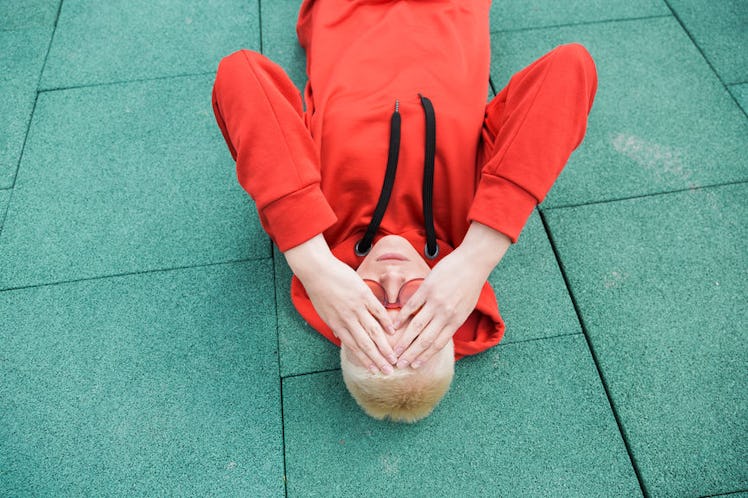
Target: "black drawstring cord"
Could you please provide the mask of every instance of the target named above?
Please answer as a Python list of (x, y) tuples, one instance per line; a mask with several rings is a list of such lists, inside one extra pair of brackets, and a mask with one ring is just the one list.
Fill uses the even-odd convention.
[(398, 160), (399, 154), (401, 123), (401, 119), (399, 111), (399, 101), (396, 101), (395, 108), (391, 118), (391, 124), (388, 156), (385, 177), (379, 199), (370, 223), (364, 236), (355, 246), (355, 254), (358, 256), (365, 256), (370, 251), (372, 243), (384, 215), (392, 192)]
[[(422, 191), (424, 220), (426, 236), (426, 244), (423, 252), (429, 260), (438, 257), (439, 249), (436, 238), (433, 213), (433, 194), (436, 141), (436, 129), (434, 108), (430, 100), (423, 95), (419, 94), (424, 111), (425, 119), (425, 151), (423, 185)], [(365, 256), (371, 249), (373, 240), (385, 213), (393, 188), (399, 155), (401, 124), (401, 120), (399, 112), (399, 101), (396, 101), (395, 108), (391, 118), (391, 125), (388, 157), (385, 175), (381, 193), (371, 220), (363, 237), (356, 244), (354, 248), (355, 254), (360, 257)]]
[(423, 95), (419, 94), (424, 111), (426, 132), (425, 135), (425, 152), (423, 186), (422, 195), (424, 220), (426, 236), (426, 243), (424, 251), (425, 256), (429, 259), (434, 259), (439, 254), (439, 248), (436, 239), (433, 212), (433, 196), (435, 151), (436, 145), (436, 131), (435, 114), (433, 106), (430, 100)]

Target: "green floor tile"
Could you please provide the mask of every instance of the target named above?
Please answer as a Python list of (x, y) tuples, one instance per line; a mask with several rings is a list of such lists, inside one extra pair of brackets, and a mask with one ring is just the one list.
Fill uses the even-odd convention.
[(748, 401), (746, 397), (748, 349), (744, 336), (748, 326), (748, 255), (746, 251), (748, 208), (748, 183), (575, 208), (555, 209), (547, 213), (549, 224), (587, 330), (645, 484), (651, 496), (699, 496), (748, 488)]
[(748, 144), (748, 121), (677, 22), (670, 17), (618, 22), (519, 32), (493, 34), (493, 47), (501, 47), (501, 51), (494, 51), (492, 67), (493, 80), (499, 88), (503, 87), (511, 75), (559, 44), (575, 41), (585, 44), (596, 61), (599, 79), (599, 88), (584, 143), (575, 153), (546, 200), (545, 207), (584, 203), (748, 179), (748, 164), (745, 160), (745, 151)]
[[(507, 326), (504, 342), (541, 338), (581, 332), (573, 307), (540, 219), (537, 213), (532, 215), (518, 243), (512, 247), (498, 267), (493, 271), (489, 279), (496, 293), (501, 313)], [(282, 255), (276, 250), (276, 293), (278, 301), (278, 310), (281, 370), (282, 376), (339, 368), (339, 350), (309, 326), (299, 315), (294, 308), (289, 295), (291, 272)]]
[(730, 90), (744, 111), (744, 112), (748, 113), (748, 83), (738, 85), (734, 85), (730, 87)]
[(367, 418), (346, 392), (339, 371), (287, 378), (283, 382), (284, 426), (288, 496), (577, 496), (640, 496), (638, 484), (583, 337), (578, 335), (504, 345), (480, 357), (459, 362), (452, 389), (431, 416), (415, 425), (394, 424)]
[(2, 230), (3, 224), (7, 208), (11, 193), (11, 190), (0, 190), (0, 233)]
[(330, 369), (339, 368), (339, 349), (310, 326), (305, 321), (296, 310), (290, 298), (290, 285), (292, 273), (281, 253), (274, 246), (275, 274), (275, 290), (277, 305), (279, 351), (282, 376), (313, 372)]
[(740, 83), (748, 81), (748, 59), (745, 54), (748, 47), (748, 4), (743, 0), (704, 1), (700, 0), (667, 0), (670, 6), (723, 80), (727, 83)]
[(15, 177), (35, 99), (37, 84), (52, 33), (48, 27), (13, 31), (0, 31), (0, 105), (0, 189), (11, 187)]
[(159, 2), (140, 0), (105, 2), (94, 0), (66, 0), (61, 10), (48, 61), (42, 79), (42, 88), (56, 88), (110, 82), (209, 72), (214, 71), (220, 58), (240, 48), (260, 48), (258, 0), (228, 0), (221, 2), (185, 2), (178, 0), (163, 0)]
[(270, 256), (270, 242), (261, 230), (252, 201), (238, 184), (233, 163), (210, 110), (211, 75), (114, 85), (42, 93), (39, 98), (0, 243), (0, 288), (132, 272)]
[(161, 272), (0, 292), (0, 437), (0, 496), (284, 496), (281, 414), (273, 298), (263, 290), (272, 286), (272, 267), (268, 261)]
[(283, 67), (298, 88), (302, 91), (306, 80), (306, 62), (305, 53), (299, 44), (296, 32), (296, 26), (301, 0), (275, 0), (261, 2), (262, 16), (262, 40), (263, 54)]
[(521, 341), (582, 332), (551, 247), (539, 216), (536, 211), (530, 218), (520, 237), (519, 242), (512, 247), (491, 275), (489, 279), (496, 293), (500, 311), (506, 323), (506, 330), (503, 342)]
[(599, 0), (558, 0), (551, 2), (540, 0), (493, 0), (491, 7), (491, 31), (502, 30), (512, 30), (578, 23), (662, 15), (669, 15), (670, 11), (662, 0), (637, 0), (614, 2)]
[(56, 19), (60, 0), (24, 0), (24, 2), (5, 0), (0, 3), (0, 30), (15, 30), (31, 28), (50, 28), (50, 33)]

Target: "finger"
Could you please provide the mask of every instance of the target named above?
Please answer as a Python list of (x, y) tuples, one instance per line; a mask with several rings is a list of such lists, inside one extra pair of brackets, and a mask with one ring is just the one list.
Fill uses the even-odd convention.
[(391, 347), (387, 338), (379, 323), (371, 315), (365, 312), (359, 317), (362, 326), (367, 332), (376, 345), (380, 352), (390, 364), (395, 364), (397, 360), (392, 347)]
[(391, 365), (385, 357), (380, 353), (379, 348), (360, 323), (356, 322), (347, 326), (356, 343), (357, 349), (363, 353), (367, 359), (367, 365), (373, 362), (377, 369), (385, 373), (391, 373), (393, 370)]
[(424, 305), (426, 301), (426, 294), (422, 286), (407, 302), (401, 309), (396, 318), (394, 324), (394, 328), (400, 328), (404, 322), (406, 322), (410, 316), (419, 311)]
[[(401, 362), (406, 363), (414, 368), (418, 368), (430, 358), (435, 352), (439, 350), (436, 346), (440, 332), (444, 329), (445, 321), (438, 317), (434, 317), (413, 342), (400, 357), (397, 364), (399, 368)], [(416, 364), (417, 359), (421, 360)]]
[(419, 341), (425, 329), (429, 326), (434, 318), (433, 314), (429, 308), (423, 308), (419, 313), (414, 316), (407, 328), (401, 339), (395, 346), (395, 353), (399, 358), (397, 364), (398, 368), (403, 368), (409, 365), (412, 360), (422, 351), (418, 350), (416, 355), (413, 350), (406, 356), (407, 353), (413, 348), (415, 343)]
[(451, 328), (447, 325), (437, 332), (435, 338), (430, 347), (426, 349), (411, 362), (411, 367), (415, 369), (419, 368), (427, 362), (447, 345), (454, 332)]
[(366, 307), (368, 311), (379, 323), (384, 330), (391, 335), (395, 333), (396, 329), (393, 324), (391, 319), (382, 303), (373, 298), (367, 300)]

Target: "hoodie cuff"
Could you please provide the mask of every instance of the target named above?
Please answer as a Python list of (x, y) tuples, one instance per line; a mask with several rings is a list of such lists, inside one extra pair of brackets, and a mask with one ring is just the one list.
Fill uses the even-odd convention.
[(284, 252), (308, 240), (332, 226), (338, 220), (318, 184), (313, 184), (287, 195), (267, 205), (261, 213), (263, 224), (280, 251)]
[(481, 177), (475, 196), (468, 215), (468, 222), (476, 221), (502, 233), (511, 239), (512, 243), (516, 242), (527, 220), (538, 203), (537, 199), (525, 190), (514, 183), (501, 177), (483, 173)]

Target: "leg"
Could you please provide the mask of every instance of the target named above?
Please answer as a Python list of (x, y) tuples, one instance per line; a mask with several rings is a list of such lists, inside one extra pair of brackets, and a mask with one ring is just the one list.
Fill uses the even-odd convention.
[(255, 201), (264, 228), (282, 251), (289, 249), (324, 231), (337, 220), (320, 188), (320, 170), (318, 154), (308, 130), (305, 125), (300, 94), (282, 68), (258, 53), (242, 49), (221, 60), (213, 90), (213, 107), (216, 119), (236, 163), (239, 182)]
[(594, 63), (585, 48), (577, 43), (558, 47), (512, 77), (509, 83), (487, 106), (479, 157), (480, 181), (469, 219), (478, 221), (506, 234), (515, 241), (534, 207), (543, 200), (575, 148), (581, 143), (586, 129), (587, 117), (592, 105), (597, 86), (597, 78)]

